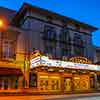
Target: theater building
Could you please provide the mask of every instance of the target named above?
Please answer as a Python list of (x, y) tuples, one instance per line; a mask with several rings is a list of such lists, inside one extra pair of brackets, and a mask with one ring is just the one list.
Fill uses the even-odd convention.
[[(30, 74), (29, 88), (32, 89), (34, 88), (38, 90), (37, 91), (43, 94), (44, 93), (48, 94), (49, 93), (59, 94), (68, 93), (85, 92), (89, 92), (97, 90), (99, 90), (100, 82), (99, 78), (96, 76), (100, 75), (100, 66), (95, 65), (91, 64), (91, 63), (88, 59), (81, 57), (70, 58), (72, 59), (68, 61), (63, 61), (59, 60), (51, 59), (49, 57), (42, 55), (38, 53), (34, 56), (32, 54), (32, 57), (30, 63)], [(85, 63), (80, 63), (83, 62)], [(76, 63), (75, 61), (76, 59)], [(37, 55), (39, 56), (36, 56)]]
[[(0, 19), (5, 23), (5, 27), (1, 27), (0, 32), (0, 72), (1, 70), (0, 77), (0, 87), (4, 90), (12, 90), (14, 89), (22, 91), (23, 89), (27, 89), (27, 91), (45, 93), (65, 93), (75, 91), (87, 91), (96, 90), (99, 85), (98, 77), (99, 73), (99, 66), (95, 65), (93, 65), (95, 57), (94, 58), (95, 53), (94, 52), (95, 50), (92, 44), (92, 32), (96, 31), (97, 29), (96, 27), (83, 23), (68, 17), (63, 16), (59, 14), (37, 7), (31, 5), (26, 3), (24, 3), (18, 12), (5, 8), (0, 7)], [(40, 51), (35, 53), (39, 56), (34, 56), (34, 50), (38, 50)], [(39, 52), (43, 52), (43, 55), (40, 53)], [(12, 82), (15, 85), (11, 85)], [(49, 58), (51, 57), (52, 59)]]

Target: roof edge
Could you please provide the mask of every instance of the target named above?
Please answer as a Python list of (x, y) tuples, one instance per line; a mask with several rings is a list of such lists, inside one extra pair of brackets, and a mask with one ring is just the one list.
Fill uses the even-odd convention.
[(65, 20), (69, 20), (69, 21), (77, 23), (85, 27), (87, 27), (91, 29), (93, 31), (99, 30), (98, 29), (98, 28), (83, 22), (81, 22), (72, 18), (65, 16), (55, 12), (51, 11), (50, 10), (39, 7), (33, 5), (28, 3), (24, 2), (22, 6), (19, 10), (15, 16), (15, 18), (21, 15), (21, 14), (25, 9), (29, 10), (30, 9), (34, 9), (32, 8), (40, 10), (43, 12), (45, 12), (56, 16), (60, 17)]

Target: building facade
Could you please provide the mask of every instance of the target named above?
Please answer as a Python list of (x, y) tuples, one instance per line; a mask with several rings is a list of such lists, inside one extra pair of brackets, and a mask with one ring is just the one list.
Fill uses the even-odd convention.
[[(93, 61), (94, 59), (94, 48), (92, 44), (92, 32), (96, 31), (98, 29), (96, 28), (91, 26), (80, 22), (66, 17), (60, 15), (46, 10), (39, 8), (31, 6), (33, 5), (24, 4), (20, 10), (15, 16), (13, 19), (12, 24), (13, 25), (22, 29), (25, 30), (26, 34), (24, 33), (19, 35), (20, 39), (21, 37), (25, 39), (25, 43), (24, 41), (25, 47), (23, 48), (27, 51), (24, 52), (31, 52), (35, 49), (41, 50), (40, 51), (53, 56), (56, 58), (68, 57), (77, 56), (82, 56), (87, 58)], [(21, 41), (19, 40), (21, 44), (22, 40), (21, 38)], [(27, 43), (28, 45), (28, 46), (26, 45)], [(26, 39), (27, 37), (27, 41)]]
[[(91, 87), (96, 88), (96, 83), (92, 83), (97, 81), (97, 72), (99, 75), (99, 72), (94, 70), (92, 71), (86, 70), (86, 69), (81, 72), (81, 70), (71, 69), (72, 68), (68, 69), (66, 67), (64, 72), (64, 68), (61, 68), (62, 72), (59, 72), (59, 68), (56, 69), (52, 64), (51, 68), (52, 66), (55, 71), (46, 71), (50, 68), (46, 69), (43, 66), (39, 67), (40, 65), (35, 68), (30, 68), (31, 53), (35, 50), (38, 50), (47, 56), (48, 56), (54, 59), (66, 60), (67, 62), (70, 58), (70, 61), (73, 61), (72, 57), (79, 57), (79, 59), (81, 59), (78, 63), (83, 63), (84, 60), (82, 60), (81, 57), (87, 61), (88, 58), (90, 62), (86, 64), (92, 64), (94, 61), (94, 48), (92, 44), (92, 32), (96, 31), (98, 29), (92, 26), (75, 20), (49, 11), (44, 9), (35, 7), (29, 4), (24, 3), (23, 5), (18, 12), (8, 9), (4, 8), (0, 8), (0, 11), (1, 19), (5, 19), (5, 22), (7, 22), (6, 27), (2, 27), (0, 31), (0, 68), (4, 67), (5, 68), (11, 68), (12, 72), (14, 67), (16, 69), (15, 73), (8, 75), (3, 76), (3, 79), (2, 76), (5, 74), (1, 74), (2, 84), (3, 89), (8, 89), (8, 84), (4, 85), (3, 84), (8, 82), (4, 82), (4, 80), (9, 81), (9, 85), (11, 80), (11, 76), (15, 75), (16, 79), (12, 82), (15, 84), (15, 87), (17, 83), (17, 89), (25, 88), (29, 88), (30, 89), (34, 92), (33, 90), (39, 90), (39, 92), (45, 91), (56, 91), (64, 93), (64, 91), (70, 92), (73, 90), (81, 90), (79, 89), (87, 90), (91, 90)], [(85, 87), (80, 84), (84, 81), (81, 80), (84, 80)], [(76, 87), (76, 88), (71, 86), (74, 86), (70, 83), (72, 82)], [(66, 85), (65, 88), (61, 86)], [(18, 72), (20, 74), (15, 74)], [(59, 66), (62, 67), (64, 66)], [(44, 80), (41, 79), (43, 78)], [(18, 82), (15, 81), (17, 80)], [(52, 85), (47, 85), (50, 84)]]

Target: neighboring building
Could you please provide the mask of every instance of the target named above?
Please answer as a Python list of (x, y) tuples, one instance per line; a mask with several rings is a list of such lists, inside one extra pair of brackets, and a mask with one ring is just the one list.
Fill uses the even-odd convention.
[[(99, 75), (99, 68), (98, 66), (94, 67), (96, 65), (88, 65), (94, 62), (94, 48), (92, 44), (92, 34), (90, 34), (98, 29), (90, 25), (82, 23), (73, 19), (54, 13), (44, 9), (35, 7), (29, 4), (24, 3), (20, 10), (17, 12), (4, 8), (0, 8), (0, 14), (3, 10), (3, 18), (8, 25), (8, 27), (6, 27), (0, 31), (0, 67), (11, 68), (11, 70), (15, 69), (17, 70), (13, 73), (7, 76), (8, 75), (0, 73), (2, 80), (0, 81), (2, 84), (1, 88), (6, 89), (10, 86), (5, 83), (9, 82), (10, 85), (13, 76), (18, 81), (17, 83), (14, 79), (12, 83), (16, 84), (16, 88), (26, 88), (26, 87), (32, 90), (36, 90), (41, 93), (43, 89), (43, 91), (48, 93), (48, 89), (46, 91), (46, 86), (50, 84), (51, 84), (49, 88), (51, 89), (49, 92), (55, 92), (55, 91), (59, 92), (64, 91), (64, 88), (66, 88), (65, 93), (66, 93), (73, 90), (71, 82), (76, 82), (74, 83), (73, 83), (76, 88), (73, 89), (80, 91), (81, 90), (89, 90), (97, 88), (96, 84), (97, 80), (97, 75)], [(38, 50), (44, 54), (45, 55), (52, 55), (54, 59), (58, 59), (59, 58), (60, 60), (65, 57), (66, 58), (70, 59), (70, 61), (74, 61), (78, 63), (85, 63), (86, 65), (83, 65), (79, 64), (79, 70), (75, 64), (74, 63), (73, 69), (69, 68), (70, 65), (66, 66), (66, 69), (62, 68), (65, 62), (59, 67), (57, 64), (57, 68), (53, 65), (52, 64), (50, 71), (54, 66), (54, 70), (50, 72), (48, 71), (50, 67), (48, 68), (48, 62), (46, 66), (45, 66), (43, 62), (46, 60), (41, 61), (41, 56), (42, 58), (41, 54), (36, 56), (40, 56), (39, 60), (40, 60), (39, 65), (34, 66), (32, 66), (37, 68), (30, 68), (31, 64), (30, 60), (35, 60), (31, 58), (31, 54), (34, 50)], [(46, 59), (49, 61), (55, 62), (55, 60), (50, 60)], [(49, 75), (50, 77), (49, 83), (48, 84), (48, 79)], [(57, 63), (62, 62), (58, 60), (57, 60), (56, 64)], [(63, 88), (64, 87), (60, 88), (64, 85), (68, 85)], [(62, 71), (60, 74), (60, 68), (61, 67)], [(84, 84), (81, 85), (80, 82), (82, 83), (83, 82)], [(40, 88), (42, 86), (45, 88)], [(78, 84), (80, 84), (79, 86), (78, 88)], [(86, 86), (85, 88), (84, 83)], [(42, 66), (43, 63), (44, 66)], [(86, 66), (86, 68), (83, 67)], [(20, 74), (15, 74), (18, 73)]]
[(96, 55), (95, 59), (95, 63), (100, 65), (100, 47), (95, 47)]

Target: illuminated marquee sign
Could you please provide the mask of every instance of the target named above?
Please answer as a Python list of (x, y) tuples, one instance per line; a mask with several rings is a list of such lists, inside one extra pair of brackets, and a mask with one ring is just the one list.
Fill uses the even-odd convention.
[(31, 59), (30, 64), (30, 66), (31, 68), (36, 67), (41, 65), (44, 66), (52, 67), (50, 66), (57, 67), (69, 68), (78, 69), (82, 69), (95, 70), (100, 70), (100, 66), (89, 64), (83, 64), (71, 62), (57, 60), (53, 60), (48, 58), (49, 57), (43, 56), (38, 56), (38, 57)]
[(73, 57), (68, 60), (71, 62), (79, 63), (86, 64), (91, 64), (92, 62), (86, 58), (84, 57)]
[(42, 55), (40, 54), (39, 50), (36, 50), (32, 52), (31, 55), (31, 59), (35, 58)]

